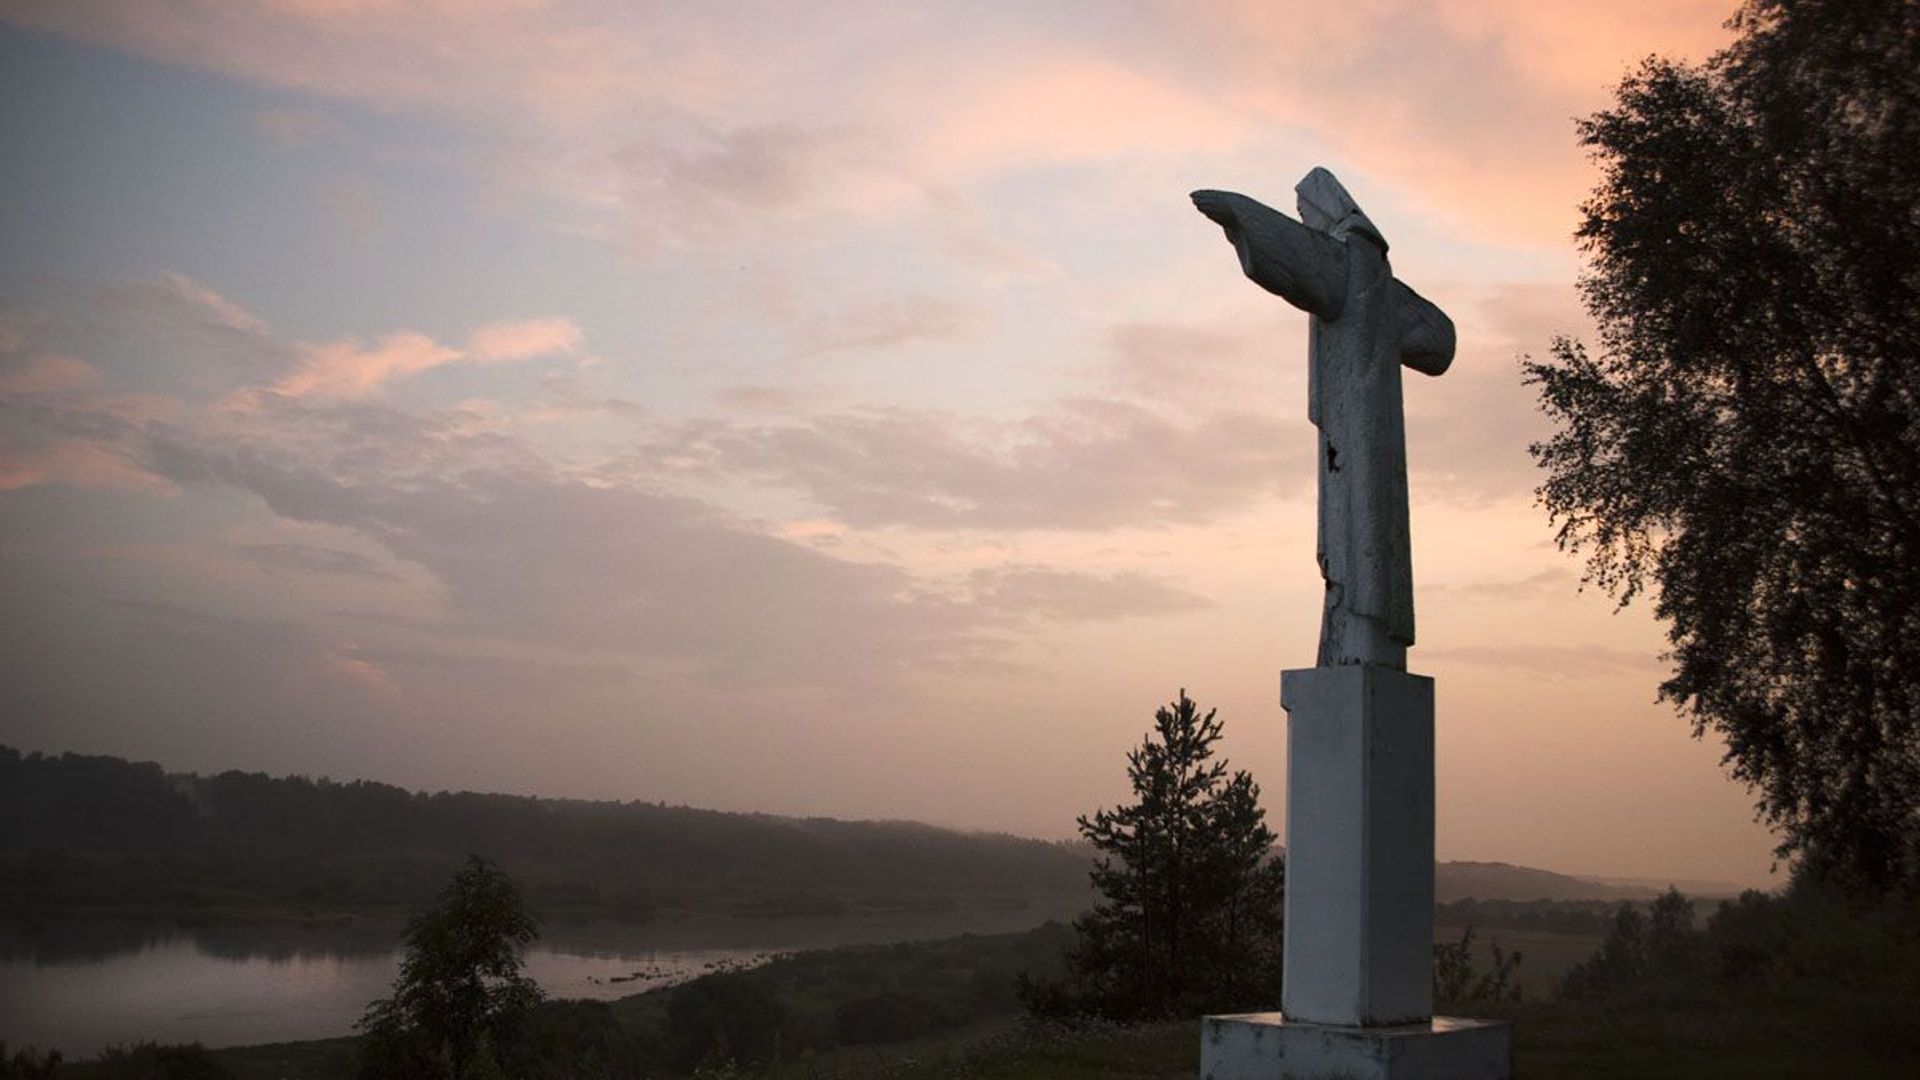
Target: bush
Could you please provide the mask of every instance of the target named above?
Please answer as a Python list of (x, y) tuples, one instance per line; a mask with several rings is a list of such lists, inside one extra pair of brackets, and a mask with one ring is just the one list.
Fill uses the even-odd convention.
[(9, 1058), (5, 1040), (0, 1040), (0, 1080), (45, 1080), (54, 1076), (62, 1059), (60, 1052), (56, 1050), (41, 1052), (30, 1046), (18, 1049)]
[(1748, 889), (1736, 900), (1722, 903), (1710, 921), (1705, 936), (1705, 950), (1712, 962), (1710, 977), (1732, 985), (1774, 986), (1784, 980), (1795, 930), (1792, 917), (1783, 899)]
[(709, 975), (676, 989), (668, 1003), (665, 1041), (669, 1064), (684, 1072), (706, 1063), (770, 1064), (778, 1059), (791, 1018), (787, 1007), (762, 983), (743, 972)]
[(1671, 888), (1643, 913), (1629, 904), (1620, 904), (1606, 939), (1593, 957), (1569, 971), (1561, 989), (1565, 996), (1584, 999), (1693, 993), (1711, 988), (1774, 987), (1805, 982), (1872, 991), (1903, 993), (1920, 991), (1920, 906), (1904, 901), (1869, 904), (1849, 899), (1811, 878), (1799, 875), (1784, 896), (1751, 891), (1719, 904), (1703, 928), (1696, 928), (1693, 903)]
[(844, 1002), (834, 1010), (833, 1020), (835, 1041), (847, 1045), (905, 1041), (925, 1034), (936, 1025), (928, 1004), (917, 997), (900, 993), (887, 993), (857, 998)]
[(1506, 953), (1495, 938), (1490, 947), (1493, 963), (1489, 972), (1478, 972), (1472, 958), (1472, 944), (1476, 931), (1468, 926), (1458, 942), (1434, 944), (1434, 995), (1436, 1002), (1458, 1003), (1479, 1002), (1518, 1002), (1521, 997), (1521, 988), (1512, 978), (1523, 957), (1521, 952)]
[(585, 1001), (552, 1001), (543, 1003), (529, 1016), (518, 1041), (501, 1055), (505, 1071), (516, 1080), (634, 1080), (649, 1074), (641, 1048), (605, 1003)]
[(200, 1044), (166, 1045), (143, 1041), (131, 1047), (108, 1047), (97, 1061), (73, 1065), (59, 1071), (60, 1075), (85, 1080), (234, 1080), (234, 1074), (218, 1063), (210, 1051)]

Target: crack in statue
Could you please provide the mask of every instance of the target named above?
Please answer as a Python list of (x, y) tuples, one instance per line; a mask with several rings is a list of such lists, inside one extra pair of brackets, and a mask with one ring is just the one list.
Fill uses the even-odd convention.
[(1320, 432), (1317, 555), (1326, 589), (1317, 665), (1375, 664), (1405, 669), (1405, 650), (1415, 641), (1400, 364), (1429, 375), (1443, 374), (1453, 359), (1456, 332), (1448, 316), (1392, 275), (1383, 236), (1329, 171), (1315, 167), (1296, 187), (1299, 221), (1241, 194), (1204, 189), (1191, 195), (1197, 209), (1224, 228), (1249, 279), (1310, 314), (1309, 417)]

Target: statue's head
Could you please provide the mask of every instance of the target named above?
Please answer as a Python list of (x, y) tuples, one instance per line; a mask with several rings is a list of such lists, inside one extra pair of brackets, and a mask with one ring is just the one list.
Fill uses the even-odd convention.
[(1297, 208), (1301, 221), (1311, 228), (1343, 240), (1350, 235), (1359, 235), (1374, 243), (1384, 255), (1388, 248), (1387, 242), (1356, 202), (1330, 171), (1317, 165), (1296, 186)]

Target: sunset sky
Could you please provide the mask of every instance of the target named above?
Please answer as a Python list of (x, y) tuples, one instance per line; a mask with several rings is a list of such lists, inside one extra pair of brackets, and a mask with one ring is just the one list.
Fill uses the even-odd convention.
[(1546, 431), (1517, 365), (1560, 333), (1592, 335), (1575, 293), (1577, 204), (1596, 179), (1572, 128), (1647, 53), (1702, 58), (1723, 42), (1731, 1), (1260, 3), (627, 3), (554, 0), (0, 0), (0, 743), (228, 769), (844, 817), (911, 818), (1054, 838), (1126, 794), (1122, 756), (1181, 687), (1227, 720), (1227, 756), (1261, 780), (1275, 825), (1283, 815), (1284, 732), (1277, 673), (1313, 664), (1320, 601), (1305, 385), (1306, 317), (1248, 282), (1188, 190), (1233, 188), (1291, 211), (1293, 184), (1314, 164), (1334, 169), (1391, 242), (1395, 273), (1453, 315), (1461, 344), (1451, 372), (1406, 380), (1419, 641), (1409, 667), (1438, 679), (1439, 854), (1600, 875), (1767, 882), (1772, 843), (1708, 742), (1654, 697), (1664, 639), (1643, 604), (1619, 613), (1554, 546), (1525, 447)]

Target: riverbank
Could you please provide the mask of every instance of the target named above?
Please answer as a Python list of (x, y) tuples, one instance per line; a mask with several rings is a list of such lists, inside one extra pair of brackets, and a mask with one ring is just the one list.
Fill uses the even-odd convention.
[[(686, 1075), (709, 1052), (714, 1029), (734, 1030), (735, 1051), (741, 1062), (758, 1062), (790, 1080), (806, 1080), (936, 1059), (954, 1060), (990, 1049), (1003, 1050), (1026, 1028), (1014, 985), (1019, 975), (1047, 978), (1058, 974), (1074, 935), (1067, 925), (1056, 922), (1018, 933), (960, 935), (932, 941), (862, 944), (775, 956), (751, 970), (658, 992), (618, 993), (625, 986), (603, 985), (612, 1000), (563, 1002), (550, 1005), (543, 1023), (567, 1047), (587, 1047), (590, 1060), (566, 1062), (571, 1075)], [(353, 1039), (329, 1038), (242, 1046), (214, 1051), (212, 1059), (236, 1077), (328, 1080), (348, 1075)], [(1597, 939), (1558, 935), (1555, 951), (1570, 963), (1590, 952)], [(337, 1030), (345, 1030), (384, 985), (370, 985)], [(1537, 974), (1542, 983), (1560, 977), (1548, 955)]]
[[(742, 1033), (742, 1061), (793, 1074), (793, 1080), (855, 1074), (931, 1058), (960, 1055), (1019, 1031), (1021, 1011), (1013, 989), (1018, 974), (1056, 975), (1072, 931), (1056, 921), (1026, 932), (952, 937), (936, 941), (847, 946), (776, 957), (761, 965), (660, 991), (632, 994), (608, 1002), (566, 1001), (549, 1003), (539, 1024), (545, 1034), (562, 1039), (568, 1060), (555, 1062), (555, 1077), (685, 1076), (705, 1058), (714, 1028), (731, 1025), (736, 1013), (750, 1013), (767, 1026)], [(208, 1060), (237, 1080), (339, 1080), (349, 1075), (356, 1039), (348, 1037), (233, 1047), (208, 1051)], [(64, 1066), (58, 1075), (68, 1080), (119, 1080), (111, 1065), (89, 1062)]]
[[(14, 1045), (58, 1046), (70, 1058), (97, 1055), (105, 1046), (150, 1040), (218, 1046), (261, 1044), (347, 1035), (369, 1001), (386, 993), (397, 971), (402, 920), (398, 915), (336, 924), (187, 926), (136, 921), (71, 921), (37, 927), (33, 933), (0, 927), (0, 1036)], [(1064, 901), (1050, 908), (962, 907), (941, 911), (902, 911), (778, 918), (706, 915), (666, 918), (642, 924), (550, 917), (542, 920), (542, 936), (527, 953), (528, 970), (553, 997), (609, 1001), (725, 968), (758, 963), (771, 956), (839, 947), (1020, 932), (1050, 919), (1070, 919), (1079, 905)]]

